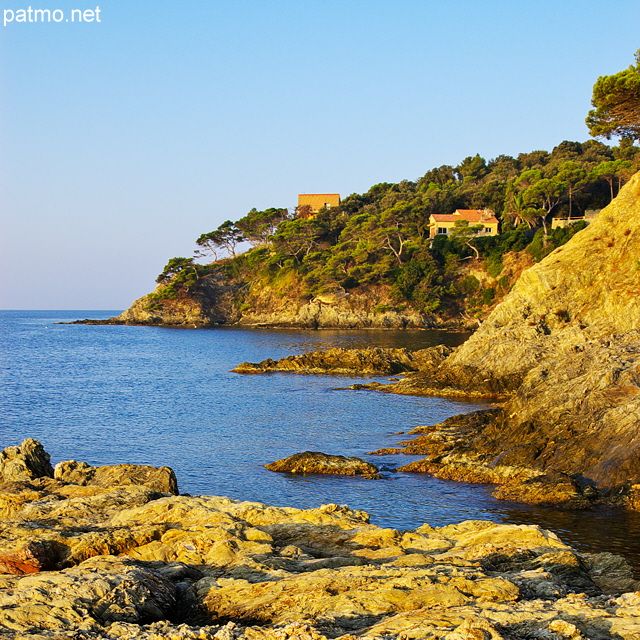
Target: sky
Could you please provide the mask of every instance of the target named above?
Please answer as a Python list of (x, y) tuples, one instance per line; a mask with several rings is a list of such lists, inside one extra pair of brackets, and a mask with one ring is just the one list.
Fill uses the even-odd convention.
[[(251, 208), (295, 207), (298, 193), (362, 193), (376, 183), (417, 179), (434, 166), (459, 164), (466, 156), (478, 154), (486, 158), (552, 148), (564, 140), (589, 140), (585, 120), (595, 79), (628, 68), (640, 43), (640, 1), (614, 0), (606, 6), (599, 0), (457, 0), (182, 0), (32, 0), (1, 0), (0, 9), (0, 309), (122, 309), (155, 287), (155, 277), (172, 256), (193, 256), (196, 238), (224, 221), (241, 219)], [(39, 22), (30, 8), (50, 11), (51, 22)]]

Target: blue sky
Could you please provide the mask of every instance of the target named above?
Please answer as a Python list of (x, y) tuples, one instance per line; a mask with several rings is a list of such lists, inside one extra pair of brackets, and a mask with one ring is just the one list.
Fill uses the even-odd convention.
[[(65, 11), (100, 8), (100, 22), (0, 24), (0, 260), (0, 307), (22, 309), (121, 309), (153, 288), (155, 277), (170, 257), (192, 255), (197, 237), (228, 219), (237, 220), (253, 207), (294, 206), (298, 192), (362, 192), (378, 182), (417, 178), (436, 165), (458, 163), (466, 156), (479, 153), (486, 158), (553, 147), (563, 140), (588, 140), (585, 119), (595, 78), (627, 68), (639, 46), (640, 1), (616, 0), (608, 5), (589, 0), (515, 1), (347, 0), (201, 0), (138, 2), (127, 0), (43, 0), (33, 8)], [(2, 0), (0, 11), (26, 9), (30, 3)]]

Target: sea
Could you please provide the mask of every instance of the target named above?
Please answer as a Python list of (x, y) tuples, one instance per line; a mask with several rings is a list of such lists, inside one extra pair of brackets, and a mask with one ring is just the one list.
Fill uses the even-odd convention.
[[(305, 509), (333, 502), (369, 512), (373, 524), (405, 530), (427, 523), (436, 527), (467, 520), (540, 525), (583, 552), (607, 551), (624, 555), (640, 574), (640, 514), (609, 508), (572, 512), (493, 499), (491, 486), (444, 481), (424, 475), (395, 472), (396, 468), (417, 457), (404, 455), (372, 456), (368, 452), (393, 445), (410, 437), (404, 434), (417, 426), (436, 424), (453, 415), (484, 408), (490, 405), (439, 398), (405, 396), (344, 389), (363, 378), (290, 374), (242, 375), (230, 371), (239, 364), (334, 347), (361, 348), (372, 346), (423, 348), (437, 344), (460, 345), (469, 335), (438, 331), (253, 329), (247, 328), (176, 329), (156, 327), (62, 324), (83, 318), (104, 319), (117, 315), (120, 310), (0, 311), (0, 450), (34, 437), (44, 445), (54, 464), (67, 460), (84, 461), (95, 466), (123, 463), (169, 466), (176, 472), (181, 493), (215, 495)], [(304, 450), (359, 457), (381, 467), (382, 479), (314, 475), (302, 476), (269, 472), (263, 465)], [(385, 377), (368, 377), (366, 381), (387, 381)]]

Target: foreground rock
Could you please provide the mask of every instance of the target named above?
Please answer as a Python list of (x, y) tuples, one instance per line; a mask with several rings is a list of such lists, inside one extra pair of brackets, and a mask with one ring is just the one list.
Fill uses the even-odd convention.
[(349, 349), (337, 348), (285, 357), (277, 361), (270, 359), (257, 363), (244, 362), (232, 370), (238, 373), (291, 372), (313, 374), (372, 375), (392, 375), (410, 371), (433, 370), (451, 353), (452, 349), (443, 345), (415, 351), (405, 349), (383, 348)]
[(355, 457), (348, 458), (340, 455), (331, 455), (318, 452), (306, 452), (295, 454), (284, 459), (279, 460), (263, 466), (272, 471), (299, 474), (324, 474), (337, 475), (360, 476), (371, 478), (379, 478), (379, 469), (374, 465)]
[(281, 508), (211, 496), (178, 496), (160, 493), (141, 485), (78, 484), (44, 476), (27, 481), (5, 483), (0, 488), (3, 515), (0, 525), (0, 550), (5, 561), (10, 556), (33, 560), (31, 570), (8, 575), (6, 563), (0, 576), (0, 635), (17, 640), (50, 638), (117, 639), (179, 639), (220, 640), (363, 638), (386, 640), (417, 638), (456, 640), (475, 638), (509, 639), (542, 638), (637, 639), (640, 635), (640, 588), (623, 558), (609, 554), (578, 554), (551, 533), (534, 526), (472, 521), (436, 528), (425, 525), (411, 532), (372, 526), (366, 513), (331, 504), (312, 509)]
[(0, 482), (25, 481), (44, 476), (53, 477), (53, 468), (50, 463), (50, 457), (39, 442), (33, 439), (26, 439), (21, 445), (9, 447), (0, 452)]
[(146, 465), (119, 464), (93, 467), (83, 462), (67, 461), (57, 464), (54, 470), (54, 478), (63, 482), (86, 486), (93, 485), (105, 487), (122, 486), (144, 486), (159, 492), (174, 494), (178, 495), (178, 486), (176, 477), (172, 469), (165, 467), (158, 468)]

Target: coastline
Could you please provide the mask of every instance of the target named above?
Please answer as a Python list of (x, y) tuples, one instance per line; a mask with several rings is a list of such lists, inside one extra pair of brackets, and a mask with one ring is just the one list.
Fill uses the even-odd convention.
[(5, 573), (0, 579), (0, 627), (8, 638), (58, 638), (80, 633), (84, 639), (151, 638), (323, 640), (330, 638), (428, 638), (448, 640), (455, 638), (522, 638), (554, 633), (562, 637), (635, 638), (640, 631), (640, 585), (623, 559), (612, 554), (580, 554), (541, 527), (470, 521), (436, 528), (426, 525), (405, 532), (371, 525), (367, 513), (328, 503), (316, 509), (283, 508), (219, 497), (179, 495), (171, 470), (129, 464), (95, 468), (79, 462), (58, 463), (54, 470), (44, 449), (33, 439), (2, 453), (3, 543), (0, 558)]

